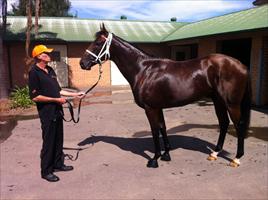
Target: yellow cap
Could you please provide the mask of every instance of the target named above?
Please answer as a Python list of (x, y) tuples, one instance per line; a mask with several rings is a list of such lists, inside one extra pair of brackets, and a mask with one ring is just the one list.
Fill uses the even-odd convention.
[(37, 45), (37, 47), (36, 45), (32, 51), (32, 56), (33, 58), (45, 52), (49, 53), (53, 51), (53, 48), (48, 48), (44, 45)]

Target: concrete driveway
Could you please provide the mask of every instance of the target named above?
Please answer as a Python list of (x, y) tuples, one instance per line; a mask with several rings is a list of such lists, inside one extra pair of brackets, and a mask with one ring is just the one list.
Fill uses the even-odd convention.
[(1, 139), (0, 156), (1, 188), (0, 193), (1, 199), (86, 199), (214, 199), (268, 199), (268, 182), (267, 178), (268, 164), (267, 152), (268, 130), (268, 115), (261, 112), (253, 111), (252, 115), (250, 136), (245, 140), (245, 155), (241, 160), (241, 165), (238, 169), (227, 166), (229, 159), (235, 157), (237, 140), (232, 125), (225, 140), (224, 151), (216, 162), (205, 160), (218, 139), (217, 120), (211, 102), (202, 101), (179, 108), (165, 109), (165, 115), (168, 133), (172, 148), (170, 162), (159, 161), (159, 169), (146, 168), (147, 161), (153, 154), (153, 143), (148, 123), (143, 110), (134, 104), (130, 90), (122, 89), (111, 90), (107, 89), (97, 89), (92, 97), (87, 98), (83, 107), (79, 124), (65, 123), (65, 136), (64, 145), (67, 156), (65, 163), (75, 166), (72, 172), (60, 172), (56, 173), (61, 180), (55, 183), (50, 183), (40, 178), (40, 162), (41, 136), (40, 123), (35, 110), (23, 114), (14, 118), (1, 117)]

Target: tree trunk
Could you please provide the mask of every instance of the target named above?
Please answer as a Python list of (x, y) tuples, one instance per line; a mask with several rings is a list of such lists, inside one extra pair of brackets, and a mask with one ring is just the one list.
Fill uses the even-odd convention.
[(40, 10), (40, 4), (41, 0), (36, 0), (35, 5), (35, 38), (37, 38), (38, 34), (38, 30), (39, 26), (38, 28), (38, 22)]
[(31, 61), (32, 60), (30, 55), (29, 54), (29, 50), (31, 39), (32, 21), (32, 0), (28, 0), (26, 5), (27, 23), (26, 35), (25, 48), (25, 55), (26, 53), (25, 62), (24, 75), (24, 79), (28, 80), (28, 73)]
[(0, 99), (5, 98), (7, 98), (9, 94), (9, 78), (8, 67), (7, 67), (5, 62), (4, 61), (4, 52), (3, 41), (3, 37), (5, 33), (6, 21), (7, 6), (7, 2), (8, 1), (4, 0), (2, 2), (2, 17), (0, 27)]
[(27, 19), (27, 24), (26, 37), (25, 50), (27, 59), (28, 58), (30, 57), (29, 54), (29, 49), (31, 37), (32, 21), (32, 12), (31, 14), (32, 8), (32, 1), (30, 0), (28, 0), (26, 7)]

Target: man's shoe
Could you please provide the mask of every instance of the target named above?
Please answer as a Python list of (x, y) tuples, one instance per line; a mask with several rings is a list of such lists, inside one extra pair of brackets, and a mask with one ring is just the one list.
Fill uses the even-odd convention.
[(52, 173), (50, 173), (46, 175), (42, 175), (42, 178), (50, 182), (56, 182), (60, 180), (59, 177), (58, 177)]
[(69, 171), (73, 170), (73, 166), (69, 166), (63, 165), (60, 167), (58, 167), (54, 168), (55, 173), (56, 172), (59, 171)]

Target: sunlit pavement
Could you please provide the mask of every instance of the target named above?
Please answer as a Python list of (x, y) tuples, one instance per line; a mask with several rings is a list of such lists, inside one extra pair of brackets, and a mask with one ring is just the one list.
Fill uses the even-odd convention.
[[(268, 135), (268, 115), (261, 112), (252, 111), (251, 129), (248, 137), (245, 141), (245, 154), (241, 161), (241, 166), (237, 168), (228, 167), (229, 160), (235, 157), (237, 140), (232, 126), (230, 126), (229, 133), (226, 138), (223, 152), (216, 161), (207, 161), (206, 158), (216, 143), (219, 135), (217, 122), (212, 103), (208, 101), (200, 101), (193, 104), (178, 108), (172, 108), (164, 110), (169, 139), (172, 147), (171, 156), (172, 161), (166, 162), (159, 160), (159, 168), (153, 169), (146, 167), (147, 161), (153, 154), (153, 143), (148, 123), (143, 110), (134, 104), (131, 92), (128, 88), (115, 88), (111, 89), (97, 89), (84, 100), (79, 124), (64, 123), (65, 133), (64, 151), (67, 155), (65, 163), (75, 166), (72, 172), (59, 172), (55, 174), (60, 177), (60, 181), (56, 183), (50, 183), (40, 178), (40, 162), (41, 136), (40, 123), (35, 110), (13, 118), (0, 118), (1, 133), (0, 156), (1, 162), (0, 187), (0, 199), (122, 199), (267, 199), (268, 189), (267, 173), (268, 169), (267, 147)], [(66, 118), (70, 116), (65, 108)], [(73, 103), (77, 105), (77, 99)]]

